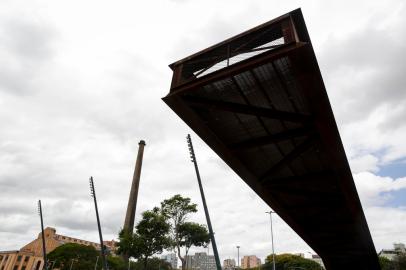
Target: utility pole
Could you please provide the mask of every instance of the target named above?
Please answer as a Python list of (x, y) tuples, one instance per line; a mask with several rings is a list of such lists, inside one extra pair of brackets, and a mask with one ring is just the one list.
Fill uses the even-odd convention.
[(196, 159), (190, 134), (188, 134), (187, 137), (187, 141), (190, 153), (191, 160), (194, 164), (195, 169), (198, 182), (201, 195), (204, 209), (208, 227), (212, 244), (214, 256), (215, 258), (217, 270), (222, 270), (220, 261), (215, 240), (214, 233), (212, 227), (208, 210), (201, 181), (200, 175)]
[(101, 255), (102, 263), (104, 270), (108, 270), (107, 262), (105, 256), (105, 250), (103, 242), (102, 234), (99, 217), (97, 202), (96, 194), (94, 186), (93, 177), (90, 177), (89, 183), (90, 181), (90, 186), (91, 196), (93, 197), (94, 201), (96, 215), (98, 228), (99, 235), (101, 247)]
[(48, 270), (47, 262), (46, 249), (45, 238), (44, 231), (43, 220), (42, 209), (41, 200), (39, 200), (38, 203), (38, 212), (40, 217), (41, 225), (42, 243), (43, 256), (44, 264), (44, 269), (47, 270)]
[(99, 256), (97, 256), (96, 259), (94, 270), (97, 270), (97, 268)]
[(272, 213), (276, 213), (272, 211), (268, 211), (270, 212), (266, 212), (264, 213), (269, 213), (270, 217), (271, 227), (271, 234), (272, 246), (272, 250), (273, 266), (273, 270), (275, 270), (275, 256), (274, 247), (273, 232), (272, 217)]
[(54, 269), (54, 266), (57, 260), (55, 259), (52, 264), (51, 269)]

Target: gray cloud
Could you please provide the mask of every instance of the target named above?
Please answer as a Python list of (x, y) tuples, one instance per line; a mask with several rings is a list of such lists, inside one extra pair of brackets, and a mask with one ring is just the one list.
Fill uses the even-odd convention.
[(35, 77), (39, 75), (42, 67), (53, 57), (54, 51), (53, 44), (57, 36), (55, 30), (45, 22), (26, 19), (7, 18), (2, 22), (2, 31), (0, 31), (0, 47), (3, 64), (0, 68), (0, 91), (6, 91), (13, 94), (27, 94), (33, 91), (32, 85), (35, 85)]
[[(133, 16), (131, 5), (100, 5), (99, 9), (93, 11), (91, 21), (85, 8), (82, 15), (73, 3), (61, 4), (50, 3), (46, 14), (36, 3), (26, 4), (30, 15), (35, 10), (37, 19), (7, 10), (7, 4), (0, 4), (0, 36), (0, 57), (4, 63), (0, 69), (0, 219), (0, 249), (19, 248), (38, 234), (37, 199), (42, 198), (46, 225), (56, 227), (58, 233), (94, 241), (98, 240), (92, 199), (89, 195), (88, 178), (94, 175), (103, 230), (106, 239), (115, 238), (122, 225), (139, 139), (147, 140), (139, 197), (137, 221), (141, 212), (156, 206), (164, 199), (179, 193), (192, 198), (199, 206), (199, 212), (191, 218), (199, 222), (205, 222), (193, 167), (189, 160), (185, 137), (188, 132), (192, 134), (199, 162), (213, 224), (222, 258), (236, 257), (236, 244), (241, 245), (242, 254), (256, 254), (262, 257), (270, 253), (269, 217), (263, 213), (269, 207), (210, 150), (160, 99), (168, 92), (172, 73), (167, 64), (229, 37), (296, 7), (298, 3), (273, 3), (254, 1), (248, 5), (245, 1), (232, 0), (170, 4), (164, 1), (142, 3), (142, 11)], [(370, 24), (362, 30), (353, 31), (349, 25), (342, 27), (352, 34), (334, 36), (334, 26), (324, 16), (336, 16), (341, 22), (343, 12), (331, 11), (324, 4), (307, 6), (305, 15), (313, 40), (321, 40), (323, 35), (332, 35), (331, 39), (321, 47), (320, 61), (327, 86), (346, 145), (354, 154), (356, 172), (377, 171), (381, 161), (376, 153), (384, 147), (370, 138), (380, 138), (385, 130), (385, 141), (394, 141), (387, 148), (398, 146), (404, 129), (396, 124), (403, 125), (404, 95), (398, 88), (405, 81), (400, 72), (406, 67), (402, 63), (403, 37), (393, 38), (390, 33), (404, 31), (404, 20), (380, 28)], [(275, 217), (275, 236), (277, 252), (303, 252), (311, 250), (279, 217)], [(377, 217), (381, 209), (375, 210), (376, 204), (368, 199), (367, 212), (373, 232), (382, 233), (385, 227), (400, 226), (404, 209), (388, 209), (398, 214), (391, 224), (381, 224)], [(391, 114), (383, 114), (377, 129), (368, 117), (386, 104), (393, 109)], [(378, 237), (376, 244), (379, 248), (404, 236), (403, 232), (386, 238)], [(341, 9), (354, 10), (355, 18), (363, 18), (360, 7), (340, 2)], [(386, 54), (375, 54), (383, 46), (388, 49)], [(365, 48), (360, 51), (358, 42), (363, 42)], [(162, 4), (166, 10), (156, 8), (156, 4)], [(71, 14), (76, 14), (73, 22)]]
[[(382, 28), (379, 22), (386, 19), (381, 16), (370, 18), (365, 28), (360, 29), (344, 37), (331, 37), (325, 43), (320, 58), (327, 83), (327, 87), (332, 95), (339, 121), (347, 123), (364, 119), (372, 112), (383, 105), (392, 108), (399, 107), (403, 110), (406, 106), (406, 79), (404, 75), (406, 71), (406, 63), (402, 61), (406, 47), (406, 36), (395, 34), (406, 32), (406, 21), (403, 16), (398, 23)], [(392, 119), (388, 119), (386, 127), (393, 127)], [(398, 120), (397, 125), (405, 123)], [(400, 12), (405, 11), (404, 6)]]

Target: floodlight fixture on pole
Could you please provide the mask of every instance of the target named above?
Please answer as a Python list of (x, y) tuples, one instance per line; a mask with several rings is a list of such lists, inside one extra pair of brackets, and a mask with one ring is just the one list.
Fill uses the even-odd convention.
[(97, 202), (96, 194), (93, 179), (93, 177), (90, 177), (89, 181), (90, 185), (91, 196), (93, 197), (94, 201), (96, 215), (98, 228), (99, 235), (101, 248), (101, 252), (102, 266), (104, 269), (104, 270), (108, 270), (107, 262), (105, 256), (105, 248), (103, 242), (102, 234), (99, 217)]
[(42, 244), (43, 257), (44, 263), (44, 269), (47, 270), (48, 270), (47, 262), (46, 249), (45, 238), (44, 231), (43, 220), (42, 209), (41, 200), (39, 200), (38, 203), (38, 213), (40, 217), (41, 226)]
[(271, 229), (271, 233), (272, 249), (272, 254), (273, 266), (273, 270), (275, 270), (275, 257), (274, 246), (273, 231), (272, 214), (272, 213), (276, 213), (273, 211), (267, 211), (269, 212), (264, 212), (270, 215)]
[(187, 136), (187, 141), (190, 154), (191, 161), (192, 161), (194, 165), (197, 178), (200, 191), (206, 218), (208, 228), (213, 249), (216, 265), (217, 270), (222, 270), (222, 269), (217, 249), (217, 247), (214, 235), (208, 210), (201, 180), (200, 175), (194, 150), (191, 137), (189, 133)]

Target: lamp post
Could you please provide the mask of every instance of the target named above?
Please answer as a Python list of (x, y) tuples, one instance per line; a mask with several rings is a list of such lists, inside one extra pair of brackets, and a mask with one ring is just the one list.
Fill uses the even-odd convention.
[(45, 239), (44, 231), (43, 220), (42, 209), (41, 200), (39, 200), (38, 203), (38, 213), (40, 217), (41, 226), (42, 244), (43, 257), (44, 263), (44, 269), (46, 270), (48, 269), (47, 264), (46, 246)]
[(240, 246), (236, 246), (237, 248), (237, 268), (239, 269), (240, 268), (240, 264), (239, 253)]
[(94, 270), (97, 270), (98, 260), (99, 260), (99, 256), (97, 256), (96, 259)]
[(197, 178), (201, 196), (204, 210), (205, 214), (211, 242), (217, 270), (222, 270), (222, 269), (219, 257), (216, 243), (214, 233), (212, 227), (211, 222), (205, 197), (199, 171), (195, 154), (190, 134), (188, 134), (187, 137), (187, 141), (189, 149), (191, 161), (192, 161), (194, 165)]
[(55, 259), (52, 264), (51, 269), (54, 269), (54, 266), (57, 260)]
[(72, 270), (72, 266), (73, 266), (74, 259), (71, 259), (71, 262), (69, 270)]
[(270, 217), (271, 227), (271, 232), (272, 248), (272, 252), (273, 266), (273, 270), (275, 270), (275, 256), (274, 247), (273, 232), (272, 216), (272, 213), (276, 213), (272, 211), (268, 211), (270, 212), (266, 212), (264, 213), (269, 213)]
[(99, 235), (101, 248), (101, 257), (103, 270), (108, 270), (108, 267), (105, 255), (106, 254), (104, 245), (103, 241), (101, 228), (99, 216), (97, 202), (96, 194), (93, 179), (93, 177), (90, 177), (89, 181), (90, 185), (91, 196), (93, 197), (94, 201), (96, 216), (98, 228)]

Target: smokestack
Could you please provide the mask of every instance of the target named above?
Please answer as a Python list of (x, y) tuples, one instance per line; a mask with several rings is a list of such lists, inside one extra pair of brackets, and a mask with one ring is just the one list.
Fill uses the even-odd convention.
[(144, 140), (139, 141), (139, 148), (133, 176), (131, 189), (128, 203), (126, 215), (123, 229), (128, 231), (128, 232), (132, 234), (133, 232), (135, 216), (137, 201), (139, 185), (141, 172), (144, 147), (146, 145)]

